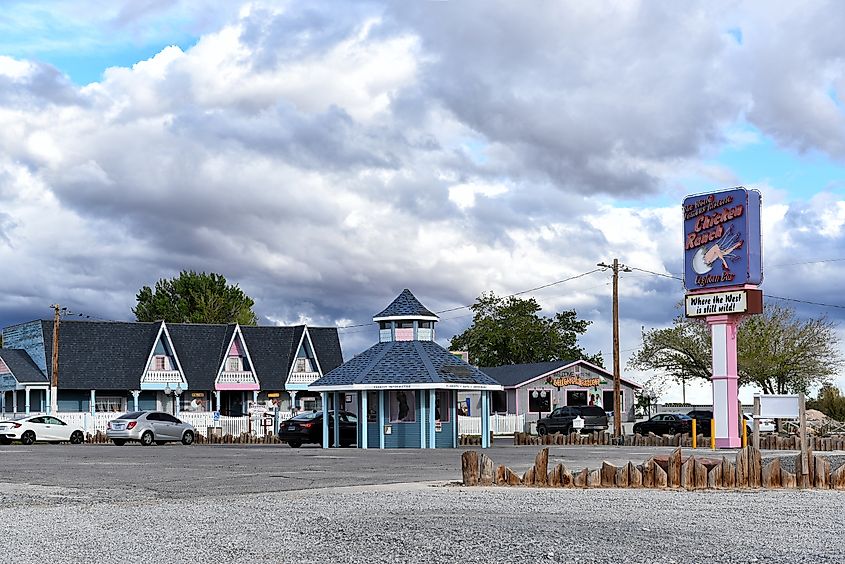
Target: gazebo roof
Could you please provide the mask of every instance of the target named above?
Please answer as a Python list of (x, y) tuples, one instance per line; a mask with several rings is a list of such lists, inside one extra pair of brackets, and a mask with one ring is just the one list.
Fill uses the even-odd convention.
[(311, 391), (334, 391), (364, 389), (456, 389), (501, 390), (502, 386), (492, 378), (432, 341), (392, 341), (377, 344), (328, 373), (308, 387)]
[(384, 319), (407, 318), (424, 318), (434, 320), (438, 320), (437, 315), (426, 308), (412, 293), (409, 289), (404, 289), (383, 311), (373, 317), (374, 322)]

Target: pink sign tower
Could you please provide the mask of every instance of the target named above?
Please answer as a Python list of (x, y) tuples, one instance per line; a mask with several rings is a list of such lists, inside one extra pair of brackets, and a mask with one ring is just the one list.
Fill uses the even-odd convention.
[(760, 227), (761, 193), (739, 187), (725, 191), (687, 197), (683, 203), (684, 227), (685, 287), (687, 291), (685, 307), (687, 317), (703, 317), (710, 327), (712, 344), (712, 377), (713, 409), (715, 424), (715, 440), (717, 448), (735, 448), (741, 446), (739, 431), (737, 340), (738, 325), (743, 316), (762, 312), (761, 292), (756, 288), (762, 281), (761, 238)]

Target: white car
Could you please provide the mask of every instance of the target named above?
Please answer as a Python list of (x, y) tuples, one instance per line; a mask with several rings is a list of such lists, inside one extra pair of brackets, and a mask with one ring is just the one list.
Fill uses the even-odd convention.
[[(775, 421), (772, 419), (759, 419), (759, 427), (760, 433), (772, 433), (776, 431)], [(753, 417), (751, 414), (743, 413), (743, 418), (747, 427), (749, 436), (753, 433), (754, 423)]]
[(24, 415), (0, 422), (0, 444), (7, 445), (16, 440), (25, 445), (30, 445), (37, 441), (43, 441), (52, 443), (67, 442), (74, 444), (80, 444), (84, 442), (84, 434), (82, 429), (67, 424), (56, 417), (45, 415)]

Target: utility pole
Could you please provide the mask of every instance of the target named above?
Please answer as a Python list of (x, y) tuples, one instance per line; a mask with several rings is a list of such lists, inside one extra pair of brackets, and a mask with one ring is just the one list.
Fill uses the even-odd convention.
[(622, 436), (621, 377), (619, 359), (619, 333), (618, 290), (618, 280), (620, 268), (623, 272), (630, 272), (631, 270), (622, 264), (615, 258), (611, 266), (604, 263), (598, 263), (598, 266), (611, 269), (613, 273), (612, 297), (613, 307), (612, 311), (613, 323), (613, 363), (614, 385), (614, 437), (619, 440)]
[(58, 375), (58, 353), (59, 337), (60, 315), (61, 309), (58, 303), (50, 306), (54, 309), (54, 321), (52, 345), (51, 389), (50, 392), (50, 413), (54, 415), (58, 412), (57, 399)]

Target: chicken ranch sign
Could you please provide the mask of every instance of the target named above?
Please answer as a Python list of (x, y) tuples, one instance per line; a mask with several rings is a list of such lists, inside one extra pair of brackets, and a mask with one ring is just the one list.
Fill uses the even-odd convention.
[(759, 192), (742, 188), (685, 198), (683, 206), (684, 220), (684, 246), (685, 268), (684, 283), (687, 290), (700, 290), (750, 284), (756, 285), (762, 281), (761, 241), (760, 226), (761, 197)]

